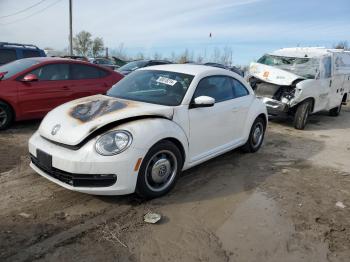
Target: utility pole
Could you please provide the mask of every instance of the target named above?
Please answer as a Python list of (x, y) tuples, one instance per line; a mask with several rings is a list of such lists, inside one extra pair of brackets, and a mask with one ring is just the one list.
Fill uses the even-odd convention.
[(69, 0), (69, 20), (70, 32), (69, 37), (70, 45), (69, 43), (70, 50), (70, 54), (72, 57), (73, 53), (73, 37), (72, 20), (72, 0)]

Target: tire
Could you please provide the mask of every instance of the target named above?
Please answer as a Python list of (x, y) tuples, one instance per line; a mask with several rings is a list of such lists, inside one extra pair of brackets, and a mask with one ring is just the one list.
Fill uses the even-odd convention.
[(342, 104), (342, 102), (338, 107), (332, 108), (334, 109), (329, 110), (329, 115), (334, 117), (339, 116), (340, 112), (341, 112)]
[(249, 135), (249, 137), (245, 145), (242, 146), (242, 151), (246, 153), (252, 153), (257, 152), (260, 148), (263, 142), (265, 134), (266, 126), (265, 120), (261, 117), (258, 117), (254, 122), (251, 128)]
[(150, 199), (160, 197), (169, 192), (175, 185), (183, 166), (183, 158), (178, 147), (170, 141), (164, 140), (154, 145), (148, 152), (143, 160), (139, 171), (136, 189), (136, 193), (141, 197), (145, 199)]
[(295, 113), (294, 120), (294, 125), (295, 129), (303, 130), (305, 127), (307, 123), (311, 109), (312, 103), (311, 101), (307, 100), (298, 105), (297, 109)]
[(13, 112), (11, 108), (8, 104), (5, 103), (0, 101), (0, 130), (4, 130), (4, 129), (8, 128), (13, 121), (14, 116)]

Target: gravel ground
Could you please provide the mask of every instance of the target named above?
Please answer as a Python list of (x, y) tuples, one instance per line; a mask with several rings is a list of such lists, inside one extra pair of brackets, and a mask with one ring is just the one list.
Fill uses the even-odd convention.
[[(211, 261), (350, 261), (350, 108), (344, 108), (341, 115), (335, 118), (323, 114), (313, 115), (305, 131), (294, 130), (290, 121), (279, 119), (271, 121), (263, 148), (257, 154), (244, 154), (237, 150), (226, 154), (185, 172), (173, 191), (165, 197), (145, 202), (135, 196), (105, 197), (92, 196), (68, 191), (35, 174), (30, 168), (26, 145), (28, 139), (38, 126), (39, 122), (19, 123), (9, 130), (0, 132), (0, 261), (7, 261)], [(160, 224), (152, 225), (143, 223), (143, 215), (149, 211), (159, 212), (163, 216)]]

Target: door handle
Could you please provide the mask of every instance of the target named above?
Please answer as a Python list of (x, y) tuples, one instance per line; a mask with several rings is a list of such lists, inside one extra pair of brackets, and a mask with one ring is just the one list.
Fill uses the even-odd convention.
[(68, 86), (64, 86), (63, 85), (62, 90), (69, 90), (69, 87)]
[(330, 88), (332, 85), (332, 80), (330, 80), (329, 85)]
[(233, 109), (232, 107), (232, 112), (238, 112), (239, 111), (239, 107), (234, 107)]

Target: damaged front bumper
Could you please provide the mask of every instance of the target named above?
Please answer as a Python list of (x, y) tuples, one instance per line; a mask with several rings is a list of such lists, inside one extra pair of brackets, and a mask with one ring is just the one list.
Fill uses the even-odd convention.
[[(112, 156), (101, 156), (94, 150), (95, 138), (90, 141), (81, 148), (77, 150), (72, 150), (50, 142), (42, 137), (37, 132), (29, 139), (29, 151), (31, 158), (31, 168), (40, 175), (53, 182), (67, 189), (78, 192), (96, 195), (121, 195), (133, 193), (135, 189), (138, 175), (138, 171), (135, 171), (133, 163), (136, 163), (139, 157), (145, 155), (146, 151), (135, 148), (132, 150), (127, 150), (120, 154)], [(44, 155), (40, 157), (40, 154)]]
[(267, 109), (269, 115), (274, 115), (274, 116), (286, 114), (288, 113), (290, 107), (288, 103), (283, 102), (266, 97), (257, 97), (262, 100), (265, 105), (266, 105)]

